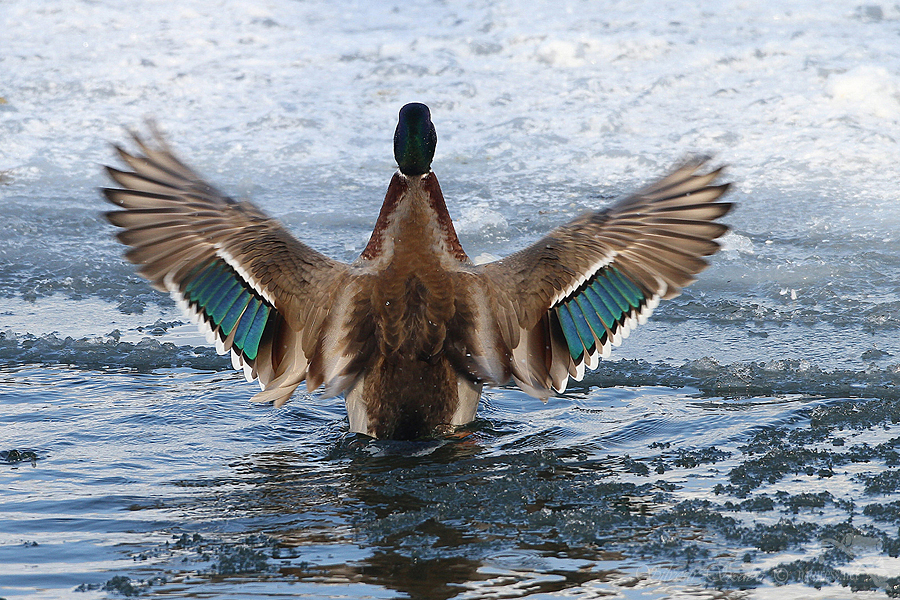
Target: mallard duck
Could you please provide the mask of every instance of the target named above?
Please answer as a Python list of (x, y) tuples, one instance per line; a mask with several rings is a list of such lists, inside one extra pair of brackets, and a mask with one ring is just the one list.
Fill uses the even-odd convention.
[(660, 300), (674, 297), (706, 267), (727, 227), (715, 221), (731, 210), (733, 204), (719, 201), (729, 184), (712, 185), (721, 169), (701, 173), (705, 160), (694, 160), (638, 192), (560, 226), (530, 246), (494, 262), (475, 266), (460, 244), (432, 166), (437, 137), (428, 106), (414, 102), (401, 108), (393, 142), (397, 164), (372, 234), (358, 259), (349, 264), (333, 260), (299, 241), (279, 223), (249, 201), (235, 201), (214, 188), (178, 158), (154, 128), (152, 146), (133, 133), (139, 154), (114, 146), (130, 171), (107, 167), (108, 174), (120, 187), (101, 190), (108, 201), (122, 208), (105, 214), (128, 249), (125, 255), (154, 288), (168, 293), (193, 317), (221, 354), (230, 353), (232, 364), (263, 389), (251, 400), (282, 406), (305, 379), (309, 392), (323, 387), (326, 398), (344, 394), (350, 430), (377, 438), (415, 439), (473, 421), (484, 384), (498, 386), (513, 381), (525, 392), (544, 401), (592, 368), (638, 324), (645, 322)]

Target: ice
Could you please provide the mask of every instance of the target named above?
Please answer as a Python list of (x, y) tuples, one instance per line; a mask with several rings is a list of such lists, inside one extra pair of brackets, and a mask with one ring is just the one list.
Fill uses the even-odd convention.
[[(276, 177), (353, 158), (347, 167), (390, 162), (388, 134), (399, 104), (415, 98), (432, 103), (442, 139), (438, 153), (467, 155), (478, 172), (485, 147), (506, 139), (516, 152), (492, 157), (500, 174), (508, 167), (541, 176), (567, 169), (566, 179), (587, 183), (645, 178), (647, 165), (617, 159), (623, 151), (661, 168), (687, 151), (713, 152), (731, 162), (750, 186), (768, 182), (816, 189), (838, 172), (865, 181), (848, 162), (865, 137), (885, 130), (874, 113), (892, 110), (891, 86), (896, 86), (897, 52), (890, 21), (893, 9), (869, 6), (858, 11), (794, 2), (788, 10), (775, 4), (705, 3), (647, 11), (622, 3), (606, 7), (578, 1), (554, 7), (471, 3), (464, 8), (425, 4), (398, 10), (350, 3), (272, 4), (261, 7), (230, 1), (214, 12), (198, 1), (181, 3), (175, 11), (153, 2), (123, 9), (113, 3), (72, 3), (69, 10), (56, 10), (52, 3), (5, 3), (3, 45), (6, 51), (3, 124), (12, 137), (3, 168), (20, 168), (39, 156), (84, 176), (94, 173), (87, 157), (102, 161), (106, 151), (100, 140), (120, 138), (119, 126), (138, 126), (144, 116), (155, 115), (182, 146), (212, 168), (239, 158), (251, 172), (265, 172), (266, 164), (277, 166)], [(524, 116), (532, 125), (510, 140), (497, 125)], [(886, 139), (877, 144), (886, 154), (866, 171), (877, 173), (897, 153)], [(556, 135), (560, 142), (548, 148), (543, 139)], [(812, 173), (811, 183), (791, 176)], [(852, 102), (853, 94), (866, 96), (865, 102)]]
[(722, 248), (723, 257), (739, 259), (741, 254), (755, 254), (753, 242), (749, 237), (732, 232), (729, 232), (719, 240)]
[[(683, 297), (661, 305), (653, 319), (613, 357), (690, 360), (711, 355), (725, 365), (816, 356), (825, 369), (866, 368), (861, 355), (873, 346), (897, 355), (896, 281), (900, 278), (896, 165), (900, 163), (900, 52), (896, 32), (900, 9), (889, 3), (856, 4), (711, 2), (653, 5), (618, 2), (504, 3), (484, 0), (458, 4), (423, 2), (399, 6), (351, 2), (224, 1), (213, 8), (197, 0), (171, 4), (152, 0), (127, 7), (107, 0), (63, 3), (11, 0), (0, 11), (0, 198), (8, 213), (0, 228), (0, 296), (14, 302), (62, 296), (75, 311), (91, 297), (136, 320), (122, 330), (134, 329), (145, 310), (169, 321), (180, 317), (166, 298), (148, 289), (122, 260), (95, 188), (106, 184), (99, 165), (115, 162), (108, 141), (127, 142), (126, 127), (145, 133), (144, 119), (154, 117), (177, 151), (210, 181), (235, 197), (250, 197), (313, 246), (341, 260), (352, 260), (367, 241), (394, 166), (390, 142), (400, 105), (413, 100), (430, 104), (439, 139), (434, 166), (469, 256), (506, 256), (584, 210), (598, 208), (645, 183), (690, 154), (707, 154), (726, 169), (738, 208), (726, 218), (734, 231), (723, 239), (723, 250)], [(61, 330), (58, 319), (16, 315), (17, 331), (39, 336)], [(97, 316), (97, 324), (74, 336), (102, 335), (111, 329), (107, 310), (81, 309)]]
[(484, 230), (491, 230), (495, 233), (507, 231), (508, 227), (508, 223), (502, 214), (485, 206), (471, 206), (463, 209), (460, 218), (455, 221), (455, 228), (459, 235), (475, 233)]
[(890, 72), (884, 66), (862, 65), (843, 73), (830, 76), (828, 80), (828, 91), (837, 103), (849, 114), (871, 115), (877, 118), (896, 121), (900, 116), (900, 77)]

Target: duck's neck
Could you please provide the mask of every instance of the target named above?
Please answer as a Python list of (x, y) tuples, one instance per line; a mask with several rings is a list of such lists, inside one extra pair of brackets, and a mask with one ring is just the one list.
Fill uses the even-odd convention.
[(407, 176), (398, 171), (394, 175), (388, 188), (384, 202), (371, 237), (360, 258), (366, 260), (391, 259), (401, 247), (421, 252), (432, 251), (436, 254), (462, 262), (469, 262), (456, 234), (437, 179), (432, 171), (423, 175)]

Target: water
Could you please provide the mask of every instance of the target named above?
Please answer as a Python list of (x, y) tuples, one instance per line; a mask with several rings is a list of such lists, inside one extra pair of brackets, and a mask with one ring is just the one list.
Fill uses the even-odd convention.
[[(900, 160), (900, 10), (890, 3), (773, 3), (495, 2), (387, 4), (348, 2), (199, 3), (11, 2), (0, 12), (0, 389), (0, 596), (38, 598), (174, 597), (437, 598), (579, 597), (876, 598), (900, 595), (898, 476), (900, 437), (900, 275), (896, 167)], [(599, 206), (662, 173), (686, 153), (712, 153), (736, 185), (724, 249), (686, 294), (667, 303), (594, 373), (545, 405), (510, 387), (486, 392), (477, 420), (456, 438), (418, 443), (379, 442), (348, 434), (341, 402), (302, 393), (280, 410), (246, 402), (255, 389), (210, 349), (174, 305), (135, 276), (102, 217), (100, 165), (114, 162), (109, 145), (154, 116), (183, 156), (223, 190), (255, 201), (312, 246), (340, 260), (352, 260), (365, 245), (393, 168), (390, 140), (399, 107), (411, 100), (430, 104), (440, 140), (434, 165), (464, 245), (472, 256), (505, 255), (589, 207)]]

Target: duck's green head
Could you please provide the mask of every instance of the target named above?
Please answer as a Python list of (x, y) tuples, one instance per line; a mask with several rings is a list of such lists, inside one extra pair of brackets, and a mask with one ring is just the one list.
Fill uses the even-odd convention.
[(435, 129), (430, 118), (430, 111), (426, 105), (419, 103), (410, 103), (402, 107), (399, 114), (399, 120), (394, 137), (394, 156), (402, 173), (409, 176), (425, 174), (429, 172), (436, 148), (437, 137)]

